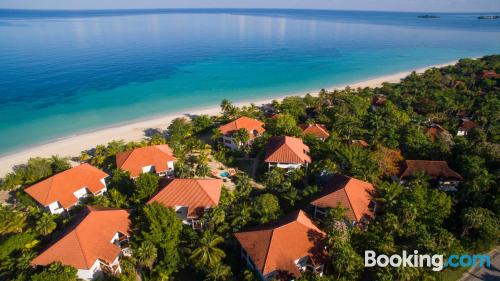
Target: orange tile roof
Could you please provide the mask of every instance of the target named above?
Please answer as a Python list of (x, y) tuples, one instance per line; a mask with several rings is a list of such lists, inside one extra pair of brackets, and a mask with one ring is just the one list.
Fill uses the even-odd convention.
[(465, 118), (464, 117), (461, 121), (460, 125), (458, 130), (463, 131), (468, 131), (474, 128), (476, 128), (480, 126), (478, 125), (474, 122), (469, 119)]
[(135, 177), (139, 176), (142, 172), (142, 168), (150, 165), (155, 166), (156, 172), (163, 172), (168, 170), (167, 162), (177, 160), (174, 156), (172, 151), (168, 145), (164, 144), (162, 145), (156, 145), (138, 148), (131, 151), (124, 152), (116, 154), (116, 164), (118, 168), (125, 170), (130, 172), (131, 177)]
[(388, 98), (384, 95), (376, 95), (378, 96), (374, 96), (372, 100), (372, 105), (378, 106), (382, 106), (386, 103), (387, 99)]
[(500, 74), (498, 74), (493, 70), (483, 70), (480, 76), (481, 79), (493, 78), (494, 79), (500, 79)]
[(330, 135), (325, 125), (321, 124), (303, 124), (299, 126), (302, 130), (304, 134), (308, 134), (316, 136), (318, 138), (327, 139)]
[(188, 217), (193, 218), (201, 216), (205, 208), (212, 208), (218, 205), (223, 183), (221, 179), (174, 179), (153, 197), (149, 200), (148, 205), (155, 201), (164, 204), (165, 206), (174, 208), (178, 206), (188, 207)]
[(303, 143), (301, 139), (296, 138), (287, 136), (283, 136), (281, 137), (272, 137), (269, 142), (266, 148), (266, 153), (265, 162), (274, 163), (311, 163), (311, 159), (309, 155), (306, 154), (309, 152), (309, 147)]
[(219, 127), (219, 131), (220, 131), (222, 135), (230, 136), (237, 131), (241, 129), (246, 129), (250, 135), (250, 139), (253, 139), (257, 136), (252, 132), (256, 131), (259, 135), (265, 132), (264, 123), (258, 120), (254, 119), (244, 116), (243, 116), (233, 121)]
[(370, 203), (373, 199), (373, 193), (375, 190), (374, 186), (370, 183), (346, 176), (337, 174), (333, 178), (323, 189), (317, 199), (314, 200), (310, 203), (321, 208), (336, 208), (339, 203), (341, 207), (348, 209), (346, 212), (346, 216), (351, 220), (360, 221), (363, 217), (372, 218), (374, 214), (369, 208)]
[(127, 235), (130, 235), (130, 225), (129, 214), (127, 210), (96, 208), (88, 207), (86, 215), (61, 238), (51, 245), (32, 261), (32, 265), (46, 265), (58, 261), (65, 265), (69, 265), (79, 269), (90, 269), (94, 262), (98, 259), (102, 260), (108, 263), (112, 263), (120, 253), (121, 249), (110, 242), (117, 232)]
[(264, 276), (275, 271), (283, 272), (294, 275), (296, 277), (300, 277), (300, 272), (295, 263), (297, 259), (308, 256), (314, 259), (321, 259), (323, 252), (321, 248), (326, 234), (314, 225), (303, 211), (299, 210), (292, 213), (276, 221), (261, 225), (251, 230), (235, 233), (235, 236), (252, 260), (255, 265)]
[(452, 179), (459, 180), (463, 180), (462, 176), (450, 168), (449, 167), (446, 161), (440, 161), (418, 160), (405, 160), (404, 164), (402, 168), (402, 172), (400, 175), (400, 179), (402, 179), (413, 176), (416, 172), (423, 172), (430, 176), (434, 178)]
[(433, 140), (431, 141), (435, 141), (438, 136), (448, 131), (441, 126), (437, 124), (433, 124), (426, 132), (426, 136), (427, 135)]
[(95, 193), (103, 189), (106, 186), (100, 181), (109, 175), (89, 164), (85, 163), (86, 164), (79, 165), (59, 173), (52, 176), (25, 189), (26, 194), (27, 193), (43, 206), (47, 206), (57, 200), (65, 209), (77, 204), (78, 200), (73, 193), (81, 188), (86, 187), (90, 192)]
[(369, 145), (365, 140), (361, 139), (357, 140), (353, 140), (350, 142), (354, 145), (360, 146), (360, 147), (364, 148), (368, 148), (369, 146)]

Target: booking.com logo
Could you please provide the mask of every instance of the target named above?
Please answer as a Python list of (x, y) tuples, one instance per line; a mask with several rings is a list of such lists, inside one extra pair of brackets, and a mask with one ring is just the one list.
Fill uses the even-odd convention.
[(401, 255), (395, 254), (390, 256), (382, 254), (378, 256), (375, 251), (367, 250), (365, 253), (365, 260), (364, 258), (365, 267), (375, 267), (373, 266), (385, 267), (389, 266), (394, 267), (427, 267), (432, 268), (433, 271), (440, 271), (445, 268), (449, 267), (452, 268), (463, 267), (467, 268), (474, 267), (491, 267), (490, 256), (486, 255), (451, 255), (445, 260), (443, 255), (438, 255), (418, 254), (418, 250), (414, 250), (412, 255), (403, 250)]

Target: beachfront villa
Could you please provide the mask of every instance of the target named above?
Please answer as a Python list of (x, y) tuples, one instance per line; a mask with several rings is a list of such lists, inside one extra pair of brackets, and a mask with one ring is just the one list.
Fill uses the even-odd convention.
[(442, 137), (446, 135), (450, 135), (451, 138), (451, 136), (448, 131), (438, 124), (433, 124), (427, 129), (426, 134), (426, 135), (430, 137), (433, 142), (437, 141), (435, 140)]
[(374, 197), (375, 187), (370, 183), (350, 177), (338, 174), (329, 180), (318, 196), (311, 203), (314, 209), (314, 217), (319, 219), (326, 218), (328, 208), (335, 208), (339, 206), (346, 209), (345, 216), (351, 221), (353, 225), (361, 224), (362, 225), (369, 223), (374, 218), (375, 210), (375, 204)]
[(272, 137), (266, 147), (265, 161), (268, 165), (269, 171), (272, 167), (276, 167), (286, 169), (298, 169), (302, 167), (307, 167), (310, 162), (311, 164), (311, 159), (309, 155), (309, 147), (303, 143), (301, 139), (293, 137), (285, 136), (279, 137)]
[(66, 212), (79, 203), (80, 200), (88, 196), (101, 196), (107, 189), (105, 179), (109, 175), (89, 164), (85, 163), (74, 167), (54, 175), (23, 190), (52, 214), (59, 214)]
[(203, 229), (203, 224), (200, 219), (206, 211), (215, 207), (218, 205), (222, 189), (223, 181), (220, 179), (174, 179), (153, 197), (149, 200), (148, 204), (155, 202), (157, 202), (174, 209), (177, 215), (186, 225), (191, 225), (195, 229)]
[(381, 107), (383, 107), (387, 101), (387, 97), (384, 95), (380, 94), (373, 97), (371, 105), (371, 109), (375, 111)]
[(303, 124), (298, 126), (302, 129), (304, 135), (311, 135), (323, 141), (323, 140), (327, 139), (330, 135), (325, 125), (321, 124)]
[(235, 236), (241, 246), (241, 256), (249, 268), (257, 272), (261, 280), (266, 281), (271, 280), (287, 280), (300, 278), (303, 272), (309, 272), (319, 275), (323, 275), (325, 255), (323, 242), (326, 234), (313, 224), (313, 223), (302, 210), (298, 210), (276, 221), (270, 222), (242, 232), (235, 233)]
[(461, 181), (463, 181), (463, 177), (449, 167), (446, 161), (413, 160), (405, 160), (402, 167), (399, 177), (401, 183), (404, 183), (409, 178), (413, 177), (416, 173), (421, 172), (426, 174), (431, 177), (438, 188), (447, 191), (456, 191), (456, 188)]
[(101, 276), (105, 273), (115, 275), (121, 273), (120, 260), (123, 256), (129, 256), (130, 254), (128, 239), (131, 232), (130, 227), (129, 212), (125, 210), (115, 209), (93, 208), (87, 207), (86, 214), (68, 230), (63, 236), (33, 259), (31, 263), (34, 266), (45, 266), (55, 262), (59, 262), (65, 265), (71, 266), (77, 269), (77, 275), (79, 279), (88, 280)]
[[(244, 116), (243, 116), (235, 120), (219, 127), (219, 131), (222, 136), (222, 141), (223, 145), (233, 150), (236, 150), (240, 148), (244, 145), (250, 145), (254, 139), (261, 136), (265, 131), (264, 127), (264, 123), (258, 120)], [(246, 144), (240, 143), (235, 137), (235, 133), (242, 129), (247, 131), (249, 135), (249, 139)]]
[(160, 145), (155, 145), (137, 148), (130, 151), (119, 153), (116, 156), (116, 167), (129, 172), (132, 179), (136, 178), (143, 173), (155, 173), (161, 176), (173, 177), (174, 173), (174, 161), (177, 159), (173, 156), (173, 152), (167, 144)]
[(457, 136), (466, 136), (470, 130), (480, 127), (476, 123), (471, 120), (467, 118), (462, 118), (464, 119), (461, 119), (460, 125), (457, 132)]

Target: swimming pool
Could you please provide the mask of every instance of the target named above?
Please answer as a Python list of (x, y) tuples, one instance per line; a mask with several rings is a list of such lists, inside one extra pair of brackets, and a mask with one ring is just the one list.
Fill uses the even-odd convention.
[(226, 178), (230, 176), (229, 172), (225, 171), (222, 171), (219, 175), (222, 177), (226, 177)]

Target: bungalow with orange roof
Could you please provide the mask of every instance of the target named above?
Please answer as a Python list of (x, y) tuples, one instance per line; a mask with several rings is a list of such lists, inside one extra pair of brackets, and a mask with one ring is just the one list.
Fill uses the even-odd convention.
[(471, 120), (467, 118), (462, 118), (464, 119), (461, 119), (460, 125), (457, 132), (457, 136), (466, 136), (470, 130), (480, 127), (476, 123)]
[(219, 179), (174, 179), (169, 183), (160, 191), (149, 200), (148, 204), (155, 202), (157, 202), (174, 209), (180, 219), (182, 220), (184, 224), (190, 225), (195, 229), (201, 229), (203, 226), (200, 220), (204, 213), (206, 211), (217, 206), (218, 205), (222, 189), (223, 181)]
[(301, 139), (293, 137), (285, 136), (279, 137), (272, 137), (266, 147), (265, 161), (268, 165), (269, 169), (276, 167), (286, 169), (297, 169), (305, 166), (306, 168), (311, 161), (309, 154), (309, 147), (303, 143)]
[(363, 139), (359, 139), (355, 140), (353, 140), (352, 139), (351, 144), (362, 148), (368, 148), (369, 146), (368, 142), (367, 142)]
[[(235, 120), (219, 127), (219, 132), (221, 133), (224, 146), (228, 147), (233, 150), (239, 149), (243, 145), (250, 145), (254, 139), (261, 136), (265, 131), (264, 127), (264, 123), (258, 120), (244, 116), (243, 116)], [(233, 135), (241, 129), (245, 129), (249, 135), (249, 140), (247, 144), (238, 143), (238, 142)]]
[(79, 200), (90, 195), (99, 196), (107, 191), (105, 179), (109, 175), (95, 167), (86, 163), (74, 167), (54, 175), (27, 188), (24, 191), (40, 204), (53, 214), (59, 214), (70, 209), (79, 203)]
[(497, 74), (495, 70), (483, 70), (480, 75), (480, 79), (500, 79), (500, 74)]
[(303, 272), (310, 272), (322, 276), (325, 262), (324, 241), (326, 234), (313, 224), (313, 223), (302, 210), (298, 210), (276, 221), (270, 222), (242, 232), (235, 233), (235, 236), (241, 246), (241, 256), (246, 262), (248, 267), (258, 272), (259, 277), (264, 281), (273, 280), (287, 280), (300, 278)]
[(65, 265), (71, 266), (77, 269), (77, 275), (79, 279), (88, 280), (101, 276), (105, 273), (112, 274), (112, 275), (121, 273), (120, 260), (123, 256), (130, 256), (128, 241), (131, 231), (130, 227), (129, 212), (125, 210), (117, 209), (92, 208), (88, 206), (86, 214), (59, 239), (52, 244), (31, 261), (32, 266), (46, 266), (55, 262), (59, 262)]
[(441, 126), (437, 124), (432, 124), (430, 128), (427, 129), (426, 134), (426, 135), (430, 137), (433, 142), (438, 138), (445, 135), (449, 135), (449, 132)]
[(373, 97), (371, 107), (374, 111), (383, 106), (384, 106), (387, 100), (387, 97), (384, 95), (380, 94)]
[(323, 140), (327, 139), (330, 135), (325, 125), (321, 124), (303, 124), (298, 126), (302, 129), (304, 135), (311, 135), (321, 140)]
[(166, 144), (156, 145), (137, 148), (130, 151), (119, 153), (116, 156), (116, 164), (118, 168), (129, 172), (131, 178), (136, 178), (143, 173), (155, 173), (161, 176), (166, 176), (170, 177), (174, 175), (174, 161), (176, 160), (170, 147)]
[(353, 224), (366, 224), (374, 218), (375, 204), (374, 197), (375, 187), (370, 183), (343, 175), (337, 174), (330, 180), (328, 182), (322, 190), (317, 198), (310, 203), (314, 208), (314, 218), (324, 218), (326, 215), (327, 208), (335, 208), (339, 206), (346, 209), (345, 215)]
[(413, 177), (416, 173), (421, 172), (425, 173), (429, 176), (436, 182), (438, 187), (443, 190), (448, 191), (455, 191), (458, 184), (463, 180), (462, 176), (453, 170), (449, 167), (446, 161), (415, 160), (405, 160), (402, 167), (399, 178), (402, 183), (403, 183), (409, 178)]

